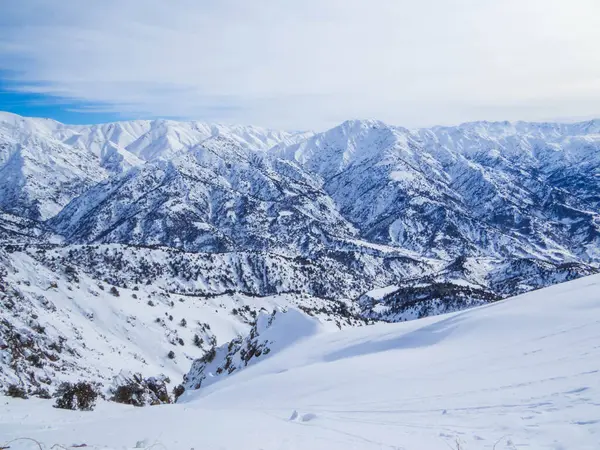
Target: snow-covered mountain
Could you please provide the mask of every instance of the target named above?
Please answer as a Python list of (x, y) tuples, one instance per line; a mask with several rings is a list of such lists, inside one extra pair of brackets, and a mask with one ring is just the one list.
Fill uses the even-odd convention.
[(293, 133), (268, 130), (255, 127), (212, 125), (199, 122), (177, 122), (166, 120), (120, 122), (89, 126), (65, 125), (49, 119), (28, 118), (0, 111), (0, 208), (33, 219), (47, 219), (57, 214), (69, 201), (85, 192), (88, 188), (112, 175), (121, 173), (150, 161), (161, 159), (170, 159), (180, 152), (191, 148), (207, 139), (219, 136), (234, 141), (241, 147), (265, 151), (279, 143), (290, 144), (309, 135), (305, 133)]
[(512, 123), (473, 123), (451, 128), (409, 130), (374, 121), (348, 121), (340, 126), (291, 146), (279, 146), (275, 153), (295, 161), (321, 177), (324, 189), (332, 198), (344, 217), (359, 228), (361, 237), (371, 241), (411, 249), (421, 254), (442, 258), (461, 255), (531, 257), (557, 261), (573, 260), (597, 261), (600, 242), (600, 131), (600, 121), (572, 125)]
[(292, 254), (302, 254), (302, 248), (307, 251), (322, 248), (326, 239), (354, 237), (353, 228), (340, 216), (331, 200), (310, 177), (294, 164), (284, 160), (265, 158), (255, 152), (243, 148), (225, 138), (208, 138), (203, 144), (171, 160), (152, 162), (101, 183), (73, 201), (48, 223), (70, 241), (83, 243), (110, 242), (145, 245), (164, 245), (188, 251), (206, 251), (261, 250)]
[[(339, 327), (373, 321), (403, 321), (481, 305), (597, 272), (600, 267), (600, 120), (574, 124), (497, 123), (479, 122), (450, 127), (410, 130), (371, 120), (351, 120), (323, 133), (273, 131), (258, 128), (160, 120), (76, 126), (0, 113), (0, 248), (3, 270), (0, 282), (1, 315), (0, 384), (16, 380), (33, 390), (48, 378), (60, 378), (61, 367), (77, 376), (108, 383), (120, 369), (149, 376), (179, 373), (215, 346), (196, 348), (164, 361), (176, 329), (186, 344), (201, 332), (161, 325), (148, 303), (159, 297), (169, 318), (172, 305), (188, 304), (180, 319), (228, 330), (215, 336), (219, 344), (253, 329), (259, 311), (291, 307)], [(124, 368), (102, 360), (109, 350), (132, 356)], [(72, 350), (54, 362), (57, 338)], [(144, 336), (131, 335), (132, 322), (140, 324)], [(138, 348), (138, 338), (152, 343), (151, 348)], [(211, 311), (227, 314), (226, 326)], [(14, 349), (7, 342), (32, 344)], [(120, 291), (117, 304), (111, 288)]]
[(539, 258), (550, 261), (596, 262), (599, 257), (600, 239), (600, 120), (576, 124), (474, 123), (453, 127), (409, 130), (374, 121), (350, 121), (320, 134), (274, 132), (251, 127), (211, 126), (195, 122), (149, 121), (124, 122), (87, 127), (63, 125), (49, 120), (23, 118), (5, 113), (0, 116), (0, 205), (5, 211), (34, 219), (54, 219), (49, 223), (72, 242), (113, 242), (150, 245), (166, 245), (193, 251), (221, 251), (225, 249), (268, 250), (290, 244), (312, 252), (317, 241), (327, 248), (331, 240), (351, 238), (410, 250), (419, 255), (445, 260), (464, 255), (496, 257)]
[[(600, 170), (600, 121), (575, 124), (477, 123), (412, 131), (375, 121), (350, 121), (323, 133), (286, 133), (250, 127), (208, 125), (196, 122), (136, 121), (89, 126), (68, 126), (49, 120), (24, 118), (3, 112), (0, 118), (1, 173), (0, 208), (14, 215), (43, 222), (38, 225), (72, 244), (118, 243), (128, 245), (163, 246), (190, 252), (256, 252), (308, 259), (321, 270), (327, 270), (326, 260), (335, 260), (344, 276), (364, 280), (359, 289), (369, 290), (435, 276), (448, 266), (461, 267), (443, 282), (474, 285), (485, 290), (480, 299), (523, 292), (514, 285), (538, 287), (592, 272), (600, 260)], [(502, 274), (503, 265), (532, 265), (545, 267), (538, 280), (514, 280), (516, 273)], [(486, 261), (473, 271), (454, 261), (467, 258), (469, 262)], [(354, 289), (338, 293), (343, 296), (355, 295)]]

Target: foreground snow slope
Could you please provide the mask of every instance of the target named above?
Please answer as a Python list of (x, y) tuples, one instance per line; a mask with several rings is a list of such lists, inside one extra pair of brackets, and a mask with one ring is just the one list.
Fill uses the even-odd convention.
[[(457, 438), (462, 449), (597, 449), (600, 442), (600, 276), (593, 276), (522, 295), (477, 309), (398, 324), (384, 324), (308, 336), (259, 363), (198, 391), (188, 391), (177, 405), (136, 409), (104, 404), (91, 414), (53, 410), (49, 402), (5, 400), (0, 408), (0, 435), (6, 440), (22, 436), (33, 437), (50, 445), (57, 443), (68, 445), (84, 443), (93, 447), (127, 448), (158, 443), (169, 449), (437, 449), (456, 448)], [(25, 444), (16, 442), (12, 448)]]
[[(60, 264), (54, 269), (21, 252), (8, 253), (0, 250), (0, 395), (12, 384), (17, 384), (33, 393), (42, 388), (52, 393), (61, 382), (86, 380), (101, 383), (103, 392), (107, 392), (121, 373), (138, 372), (145, 377), (167, 375), (171, 381), (170, 390), (180, 382), (194, 360), (203, 356), (213, 347), (249, 333), (256, 317), (276, 310), (299, 306), (323, 320), (329, 326), (335, 328), (361, 324), (343, 303), (291, 293), (265, 296), (251, 296), (233, 292), (210, 296), (180, 295), (151, 283), (127, 282), (128, 288), (115, 286), (77, 271), (73, 266)], [(221, 269), (220, 276), (227, 273)]]

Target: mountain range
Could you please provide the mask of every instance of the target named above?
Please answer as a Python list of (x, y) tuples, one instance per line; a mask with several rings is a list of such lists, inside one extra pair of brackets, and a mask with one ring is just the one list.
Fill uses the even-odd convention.
[[(2, 351), (8, 368), (0, 373), (2, 380), (40, 378), (28, 357), (48, 358), (59, 337), (86, 342), (90, 332), (104, 343), (95, 349), (73, 344), (69, 358), (62, 358), (76, 373), (86, 373), (87, 362), (106, 352), (106, 335), (118, 336), (120, 350), (172, 375), (186, 373), (186, 361), (199, 357), (209, 348), (198, 348), (172, 360), (157, 358), (150, 350), (178, 343), (177, 330), (188, 345), (194, 334), (223, 343), (250, 329), (260, 308), (296, 306), (306, 314), (320, 316), (341, 327), (380, 321), (395, 322), (464, 309), (600, 271), (600, 119), (578, 123), (475, 122), (452, 127), (408, 129), (373, 120), (351, 120), (324, 132), (289, 132), (250, 127), (148, 119), (82, 127), (0, 112), (0, 286)], [(183, 330), (162, 316), (188, 299), (196, 328)], [(130, 349), (131, 331), (139, 319), (153, 331), (154, 346)], [(94, 285), (111, 286), (120, 292), (120, 301), (134, 302), (137, 306), (116, 306), (113, 296), (99, 291)], [(202, 318), (214, 307), (229, 314), (227, 320)], [(29, 353), (13, 343), (22, 338), (40, 351)], [(96, 370), (97, 379), (109, 379), (118, 368)], [(201, 324), (221, 323), (220, 330), (208, 334)], [(80, 325), (101, 316), (103, 326)], [(161, 323), (153, 316), (160, 296)], [(134, 313), (139, 308), (154, 308), (151, 315)], [(105, 299), (98, 305), (77, 296)], [(48, 309), (48, 301), (63, 308)]]

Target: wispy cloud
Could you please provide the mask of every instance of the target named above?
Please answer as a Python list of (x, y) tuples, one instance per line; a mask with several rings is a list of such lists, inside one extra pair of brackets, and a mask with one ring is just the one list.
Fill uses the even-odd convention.
[(163, 116), (300, 128), (322, 128), (351, 117), (373, 117), (408, 126), (481, 119), (533, 119), (600, 114), (600, 53), (596, 48), (600, 38), (600, 3), (596, 0), (420, 0), (295, 0), (203, 0), (54, 0), (2, 1), (0, 22), (0, 69), (11, 70), (12, 89), (100, 105), (97, 109), (148, 117)]

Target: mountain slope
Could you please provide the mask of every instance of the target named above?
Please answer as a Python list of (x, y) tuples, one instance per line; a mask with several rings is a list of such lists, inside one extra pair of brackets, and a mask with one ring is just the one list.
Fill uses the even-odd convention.
[(261, 448), (266, 450), (286, 448), (337, 449), (421, 449), (454, 448), (483, 449), (494, 448), (511, 449), (524, 447), (544, 449), (573, 448), (591, 450), (597, 447), (600, 424), (596, 415), (600, 399), (597, 362), (599, 357), (600, 319), (599, 276), (592, 276), (468, 311), (396, 324), (384, 324), (305, 336), (267, 358), (199, 390), (187, 392), (176, 405), (138, 409), (102, 403), (94, 413), (71, 413), (53, 409), (49, 402), (8, 401), (0, 433), (7, 440), (26, 435), (47, 444), (85, 444), (89, 447), (123, 448), (158, 446), (190, 448)]
[(570, 125), (490, 123), (465, 124), (457, 127), (409, 130), (374, 121), (348, 121), (340, 126), (292, 146), (280, 146), (275, 150), (279, 155), (293, 160), (322, 177), (324, 190), (333, 198), (342, 215), (358, 228), (363, 239), (404, 247), (426, 255), (444, 258), (462, 255), (506, 257), (531, 257), (557, 261), (596, 261), (600, 235), (598, 208), (600, 153), (600, 137), (597, 122)]
[(279, 143), (292, 143), (310, 134), (272, 131), (254, 127), (211, 125), (195, 122), (178, 122), (163, 120), (121, 122), (89, 126), (65, 125), (52, 120), (21, 117), (13, 114), (0, 112), (0, 207), (10, 212), (22, 215), (32, 219), (48, 219), (56, 214), (71, 200), (84, 192), (93, 185), (114, 175), (157, 159), (168, 159), (208, 139), (221, 136), (233, 141), (242, 147), (264, 151)]
[[(31, 394), (38, 395), (44, 389), (52, 393), (62, 381), (84, 381), (100, 383), (105, 394), (121, 373), (141, 373), (144, 377), (167, 376), (171, 381), (171, 388), (179, 383), (194, 359), (202, 357), (217, 345), (249, 332), (261, 311), (267, 312), (292, 306), (302, 308), (303, 314), (316, 316), (336, 329), (364, 324), (350, 303), (292, 293), (273, 295), (247, 295), (230, 290), (211, 295), (197, 295), (171, 292), (159, 284), (127, 280), (127, 288), (122, 282), (117, 286), (99, 277), (93, 278), (79, 269), (73, 262), (44, 264), (24, 252), (0, 250), (0, 392), (4, 393), (10, 384), (19, 385)], [(226, 274), (217, 268), (214, 274), (222, 278)], [(171, 285), (180, 280), (168, 280)]]
[(258, 155), (225, 138), (211, 138), (188, 152), (168, 162), (158, 161), (128, 172), (123, 176), (114, 178), (90, 190), (66, 207), (50, 224), (60, 233), (75, 242), (113, 242), (150, 245), (165, 245), (190, 251), (267, 250), (294, 253), (293, 248), (320, 248), (329, 236), (352, 237), (354, 231), (337, 212), (333, 204), (308, 175), (291, 163)]
[(51, 130), (58, 123), (39, 119), (29, 119), (7, 116), (3, 112), (0, 116), (0, 208), (11, 213), (35, 220), (44, 220), (58, 213), (68, 202), (109, 175), (95, 156), (86, 151), (69, 147), (51, 136)]
[(30, 243), (41, 244), (59, 244), (65, 242), (62, 238), (51, 231), (45, 224), (16, 215), (5, 212), (0, 209), (0, 245), (12, 244), (21, 245)]

